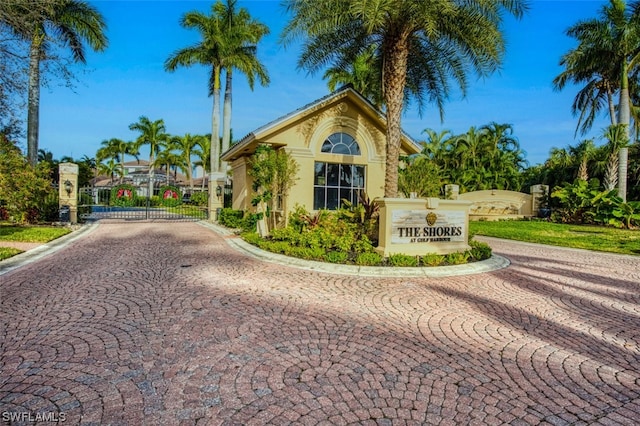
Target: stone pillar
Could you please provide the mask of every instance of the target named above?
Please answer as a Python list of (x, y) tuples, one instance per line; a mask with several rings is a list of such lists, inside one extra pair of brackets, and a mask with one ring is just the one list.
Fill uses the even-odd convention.
[(62, 211), (63, 208), (69, 208), (69, 221), (73, 224), (77, 223), (78, 215), (78, 173), (79, 169), (77, 164), (71, 163), (59, 163), (59, 207)]
[[(209, 220), (213, 222), (218, 220), (217, 213), (218, 215), (219, 209), (223, 209), (224, 197), (224, 188), (226, 181), (226, 176), (221, 173), (211, 173), (209, 177), (209, 182), (208, 186), (209, 192)], [(218, 197), (218, 192), (221, 194)]]
[(542, 197), (545, 195), (549, 195), (549, 185), (538, 184), (530, 187), (530, 192), (532, 196), (532, 209), (531, 211), (534, 216), (538, 214), (538, 210), (540, 209), (541, 205)]
[(448, 184), (446, 185), (445, 186), (445, 198), (448, 199), (453, 200), (457, 200), (459, 196), (459, 185), (453, 184)]

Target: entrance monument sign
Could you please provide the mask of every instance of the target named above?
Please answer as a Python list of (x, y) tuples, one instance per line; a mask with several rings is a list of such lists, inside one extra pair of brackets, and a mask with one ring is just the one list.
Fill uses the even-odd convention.
[(470, 248), (468, 244), (468, 217), (470, 202), (453, 200), (441, 200), (436, 198), (416, 199), (384, 198), (380, 202), (380, 227), (378, 252), (385, 257), (393, 254), (424, 255), (429, 253), (444, 254), (466, 250)]

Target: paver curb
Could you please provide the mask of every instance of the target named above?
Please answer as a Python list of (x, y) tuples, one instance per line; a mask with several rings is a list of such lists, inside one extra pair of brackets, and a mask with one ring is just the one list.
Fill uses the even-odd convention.
[(59, 250), (97, 228), (98, 224), (85, 224), (77, 230), (37, 247), (4, 260), (0, 261), (0, 275), (3, 275), (11, 271), (36, 261), (54, 252)]
[(379, 277), (444, 277), (477, 274), (489, 272), (501, 269), (510, 265), (510, 261), (506, 258), (495, 254), (489, 259), (482, 261), (461, 265), (430, 267), (380, 267), (349, 265), (341, 265), (294, 258), (265, 251), (244, 241), (238, 236), (224, 227), (208, 222), (201, 221), (200, 224), (226, 237), (226, 241), (231, 247), (252, 257), (262, 260), (302, 269), (334, 274)]

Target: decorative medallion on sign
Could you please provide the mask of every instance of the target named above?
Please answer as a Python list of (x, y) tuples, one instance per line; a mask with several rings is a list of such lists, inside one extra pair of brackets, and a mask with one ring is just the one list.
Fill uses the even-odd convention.
[(426, 219), (427, 223), (429, 226), (433, 226), (436, 222), (437, 220), (437, 216), (435, 213), (431, 212), (427, 214)]

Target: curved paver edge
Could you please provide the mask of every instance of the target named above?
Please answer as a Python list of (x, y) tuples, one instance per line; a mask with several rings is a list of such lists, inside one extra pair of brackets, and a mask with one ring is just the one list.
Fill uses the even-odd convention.
[(219, 234), (226, 236), (226, 243), (236, 250), (258, 259), (301, 269), (334, 274), (379, 277), (442, 277), (477, 274), (498, 270), (510, 266), (510, 261), (506, 258), (495, 254), (489, 259), (482, 261), (461, 265), (433, 267), (380, 267), (349, 265), (343, 265), (300, 259), (269, 252), (261, 249), (246, 242), (236, 234), (221, 226), (209, 222), (201, 221), (199, 223)]

